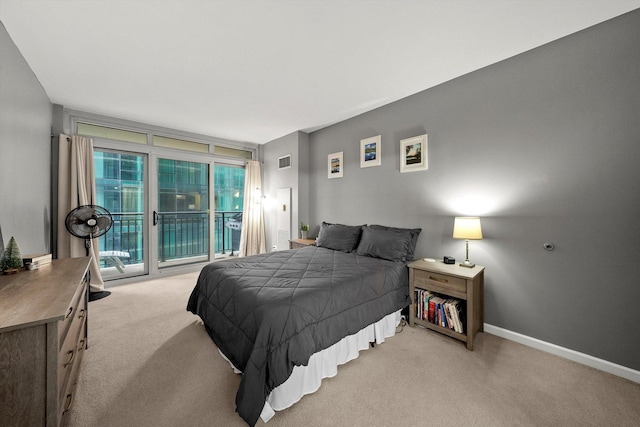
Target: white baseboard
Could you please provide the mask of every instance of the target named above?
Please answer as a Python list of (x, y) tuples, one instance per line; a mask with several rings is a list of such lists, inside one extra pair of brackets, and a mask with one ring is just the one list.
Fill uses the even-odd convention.
[(640, 372), (617, 364), (566, 348), (534, 338), (491, 325), (484, 323), (484, 331), (491, 334), (531, 347), (565, 358), (590, 367), (621, 377), (640, 384)]

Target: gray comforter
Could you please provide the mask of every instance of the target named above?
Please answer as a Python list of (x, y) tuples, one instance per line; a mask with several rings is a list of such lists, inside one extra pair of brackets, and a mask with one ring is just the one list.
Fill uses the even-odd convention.
[(406, 263), (396, 262), (317, 247), (306, 247), (301, 249), (275, 252), (243, 258), (214, 262), (203, 267), (186, 309), (201, 317), (210, 336), (218, 347), (243, 374), (236, 398), (237, 412), (250, 426), (256, 423), (269, 393), (288, 378), (296, 365), (306, 365), (311, 355), (334, 344), (344, 337), (355, 333), (364, 327), (410, 304)]

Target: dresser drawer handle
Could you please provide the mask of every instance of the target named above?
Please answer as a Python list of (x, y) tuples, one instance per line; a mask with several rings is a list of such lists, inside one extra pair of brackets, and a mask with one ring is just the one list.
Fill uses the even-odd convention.
[(69, 410), (71, 406), (73, 394), (72, 393), (68, 393), (66, 397), (66, 400), (63, 412), (63, 414), (69, 411)]
[(448, 283), (448, 280), (447, 280), (443, 278), (436, 277), (430, 276), (430, 280), (439, 281), (444, 283)]
[(86, 311), (85, 309), (81, 309), (80, 311), (79, 318), (82, 319), (86, 316)]
[(70, 307), (67, 314), (66, 313), (65, 319), (69, 318), (72, 314), (74, 310), (74, 307)]
[(75, 349), (73, 349), (68, 352), (69, 358), (65, 364), (64, 363), (64, 368), (65, 368), (70, 364), (72, 363), (75, 357), (76, 352)]
[(85, 346), (85, 339), (82, 339), (79, 343), (78, 347), (78, 351), (80, 351), (84, 350)]

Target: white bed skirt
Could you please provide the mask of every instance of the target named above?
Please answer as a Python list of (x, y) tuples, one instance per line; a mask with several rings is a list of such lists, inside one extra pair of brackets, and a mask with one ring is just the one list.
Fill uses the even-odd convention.
[[(272, 390), (266, 401), (260, 417), (266, 423), (275, 415), (275, 411), (284, 410), (299, 401), (304, 395), (313, 393), (319, 389), (322, 379), (332, 377), (337, 374), (338, 366), (358, 357), (360, 351), (368, 349), (372, 341), (378, 344), (384, 343), (385, 339), (394, 335), (401, 320), (401, 310), (384, 317), (379, 321), (366, 327), (354, 334), (346, 337), (332, 346), (312, 355), (307, 366), (295, 366), (291, 375), (284, 383)], [(235, 373), (241, 373), (232, 364)], [(219, 353), (228, 361), (224, 354)]]

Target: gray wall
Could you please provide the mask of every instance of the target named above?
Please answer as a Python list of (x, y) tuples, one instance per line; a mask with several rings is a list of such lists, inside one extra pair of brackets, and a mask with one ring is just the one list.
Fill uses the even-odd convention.
[(0, 22), (0, 218), (0, 225), (6, 245), (10, 237), (14, 236), (23, 254), (50, 252), (50, 158), (52, 104), (38, 80), (8, 34), (4, 26)]
[[(485, 240), (470, 242), (470, 259), (486, 267), (485, 322), (635, 369), (640, 369), (640, 262), (640, 172), (640, 9), (623, 16), (359, 116), (310, 134), (310, 221), (315, 228), (323, 221), (351, 224), (376, 223), (395, 226), (422, 227), (416, 256), (464, 258), (464, 241), (451, 239), (454, 215), (481, 215)], [(399, 140), (428, 133), (429, 170), (409, 173), (399, 173)], [(382, 134), (382, 166), (359, 168), (359, 140)], [(344, 179), (327, 179), (327, 154), (344, 150)], [(555, 243), (557, 249), (550, 253), (542, 248), (545, 242)]]
[[(264, 174), (263, 191), (267, 198), (272, 200), (276, 197), (278, 189), (292, 187), (292, 238), (299, 238), (299, 225), (301, 221), (307, 223), (309, 222), (309, 134), (298, 131), (282, 137), (262, 146), (261, 151), (261, 157)], [(276, 230), (276, 206), (268, 202), (264, 211), (267, 249), (270, 250), (277, 240), (275, 236)], [(290, 154), (292, 167), (287, 169), (278, 170), (278, 158)], [(277, 248), (281, 250), (289, 248)]]

